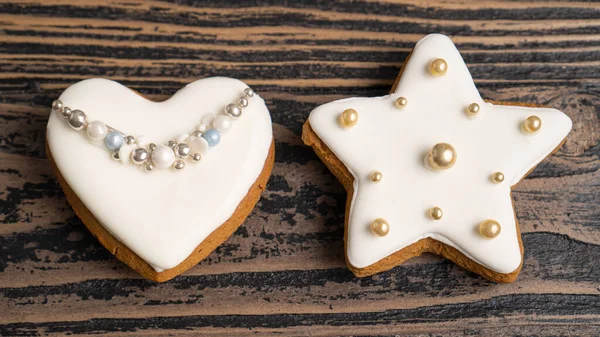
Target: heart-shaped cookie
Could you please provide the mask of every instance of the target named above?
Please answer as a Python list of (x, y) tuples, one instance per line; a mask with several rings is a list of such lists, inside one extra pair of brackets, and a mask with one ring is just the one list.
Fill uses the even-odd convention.
[[(274, 151), (271, 121), (269, 112), (263, 100), (257, 95), (244, 95), (247, 85), (237, 79), (215, 77), (198, 80), (188, 85), (164, 102), (150, 101), (119, 83), (104, 79), (91, 79), (78, 82), (64, 91), (59, 100), (66, 107), (83, 111), (87, 117), (80, 131), (72, 129), (78, 121), (62, 116), (60, 109), (52, 111), (47, 128), (47, 152), (68, 200), (82, 221), (104, 246), (118, 258), (145, 277), (157, 281), (165, 281), (194, 266), (234, 232), (252, 210), (266, 184), (273, 165)], [(179, 170), (163, 166), (147, 172), (143, 168), (153, 169), (154, 145), (137, 146), (147, 148), (147, 153), (138, 153), (137, 157), (130, 152), (136, 147), (134, 139), (130, 139), (129, 151), (119, 151), (121, 159), (107, 148), (108, 140), (102, 139), (107, 132), (101, 128), (86, 135), (85, 125), (93, 125), (91, 121), (101, 121), (115, 130), (155, 144), (164, 151), (164, 145), (171, 141), (175, 161), (183, 161)], [(223, 120), (227, 129), (220, 132), (220, 139), (207, 137), (206, 122), (212, 123), (208, 115), (228, 116), (225, 111), (232, 102), (243, 108)], [(202, 155), (196, 154), (193, 159), (184, 152), (180, 153), (174, 143), (190, 143), (197, 138)], [(240, 97), (246, 97), (247, 101), (241, 102)]]

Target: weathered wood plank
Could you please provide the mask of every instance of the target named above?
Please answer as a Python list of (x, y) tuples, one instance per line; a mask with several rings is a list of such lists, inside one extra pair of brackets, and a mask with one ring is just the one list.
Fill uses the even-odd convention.
[[(35, 323), (19, 323), (0, 326), (0, 331), (9, 333), (22, 332), (33, 329), (41, 329), (48, 333), (59, 332), (69, 332), (75, 334), (88, 333), (101, 334), (113, 331), (115, 326), (119, 326), (119, 330), (132, 332), (149, 329), (194, 329), (208, 327), (229, 328), (283, 328), (303, 326), (326, 326), (339, 327), (338, 331), (349, 330), (348, 322), (358, 326), (372, 326), (376, 324), (393, 324), (390, 330), (397, 330), (399, 322), (408, 325), (423, 323), (438, 323), (445, 320), (457, 320), (462, 319), (476, 326), (490, 317), (498, 317), (498, 321), (495, 325), (502, 325), (523, 322), (523, 317), (541, 308), (546, 310), (549, 316), (532, 318), (527, 321), (531, 324), (535, 322), (541, 325), (549, 323), (567, 324), (579, 320), (583, 323), (587, 321), (594, 323), (600, 313), (597, 297), (584, 295), (544, 295), (532, 294), (518, 297), (524, 302), (520, 304), (519, 309), (515, 309), (516, 296), (499, 296), (492, 299), (473, 302), (466, 306), (462, 304), (450, 304), (407, 310), (397, 309), (371, 313), (287, 314), (255, 315), (168, 316), (134, 319), (106, 318), (82, 321)], [(475, 319), (484, 313), (484, 320)], [(563, 318), (555, 318), (551, 316), (559, 316)]]

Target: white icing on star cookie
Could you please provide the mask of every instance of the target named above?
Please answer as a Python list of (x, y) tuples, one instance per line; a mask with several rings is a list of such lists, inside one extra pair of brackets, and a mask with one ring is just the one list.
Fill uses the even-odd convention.
[[(97, 220), (114, 236), (159, 272), (172, 268), (183, 262), (207, 236), (228, 220), (259, 176), (267, 159), (272, 139), (271, 119), (263, 99), (255, 95), (240, 117), (231, 125), (231, 129), (209, 156), (202, 158), (202, 162), (175, 174), (170, 170), (158, 170), (150, 174), (141, 174), (135, 167), (124, 167), (120, 162), (112, 160), (104, 147), (93, 145), (84, 132), (74, 132), (59, 113), (51, 113), (47, 129), (47, 141), (52, 157), (65, 180)], [(83, 110), (91, 119), (104, 121), (116, 129), (139, 135), (151, 135), (158, 143), (174, 139), (195, 127), (203, 117), (222, 110), (229, 104), (236, 101), (247, 85), (236, 79), (215, 77), (199, 80), (189, 84), (164, 102), (151, 102), (119, 83), (103, 79), (92, 79), (79, 82), (67, 88), (59, 98), (65, 105)]]
[[(516, 221), (511, 199), (511, 188), (561, 143), (571, 129), (571, 120), (563, 113), (555, 109), (496, 105), (483, 101), (460, 54), (449, 38), (435, 33), (418, 42), (406, 64), (395, 92), (383, 97), (342, 99), (318, 107), (310, 114), (309, 123), (315, 133), (347, 168), (354, 178), (354, 192), (348, 216), (347, 259), (352, 266), (359, 269), (365, 268), (424, 238), (432, 238), (457, 249), (467, 257), (497, 273), (508, 274), (518, 269), (522, 261)], [(428, 154), (439, 143), (448, 143), (451, 148), (440, 146), (436, 158), (430, 160)], [(525, 123), (530, 116), (539, 116), (541, 127), (536, 121)], [(356, 110), (357, 116), (347, 113), (348, 109)]]

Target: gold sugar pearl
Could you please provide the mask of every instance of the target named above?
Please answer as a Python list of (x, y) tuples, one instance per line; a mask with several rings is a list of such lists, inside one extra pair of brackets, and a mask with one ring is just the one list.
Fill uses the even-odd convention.
[(496, 172), (492, 174), (490, 178), (494, 183), (500, 183), (504, 181), (504, 174), (501, 172)]
[(479, 231), (481, 235), (485, 238), (490, 239), (492, 239), (496, 237), (500, 234), (501, 230), (501, 228), (500, 224), (496, 221), (491, 219), (489, 219), (480, 223), (479, 227)]
[(406, 98), (404, 97), (399, 97), (395, 100), (395, 104), (397, 108), (404, 108), (407, 104), (408, 102)]
[(382, 173), (378, 171), (375, 171), (370, 174), (370, 180), (373, 182), (379, 182), (381, 181), (383, 177)]
[(390, 229), (390, 225), (389, 224), (385, 219), (381, 218), (376, 218), (371, 224), (371, 229), (373, 233), (381, 237), (385, 236), (389, 233)]
[(429, 164), (432, 169), (438, 170), (442, 170), (451, 168), (455, 163), (457, 159), (457, 155), (455, 150), (453, 146), (447, 143), (437, 143), (432, 149), (429, 153), (427, 159)]
[(356, 110), (352, 109), (345, 109), (339, 117), (338, 121), (341, 127), (346, 128), (352, 127), (356, 125), (358, 121), (358, 113)]
[(467, 110), (467, 114), (471, 116), (475, 116), (480, 110), (480, 108), (479, 104), (475, 103), (471, 103), (468, 107)]
[(437, 207), (432, 207), (428, 212), (429, 217), (435, 220), (440, 220), (443, 216), (443, 212), (441, 208)]
[(435, 76), (442, 76), (446, 74), (448, 67), (447, 63), (444, 59), (440, 58), (439, 58), (432, 61), (429, 68), (430, 73)]
[(522, 127), (522, 129), (527, 133), (531, 134), (536, 132), (540, 130), (542, 126), (542, 122), (540, 118), (536, 116), (530, 116), (523, 122)]

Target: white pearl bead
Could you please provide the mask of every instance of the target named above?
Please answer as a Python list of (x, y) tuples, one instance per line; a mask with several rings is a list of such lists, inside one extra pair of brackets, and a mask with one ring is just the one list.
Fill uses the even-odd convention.
[(158, 168), (170, 168), (175, 160), (175, 154), (171, 148), (167, 146), (161, 145), (155, 149), (152, 153), (151, 159), (153, 164)]
[(140, 146), (140, 147), (144, 147), (148, 144), (150, 143), (150, 138), (144, 135), (140, 135), (142, 136), (138, 136), (136, 140), (136, 144)]
[(178, 143), (181, 143), (185, 141), (190, 135), (188, 133), (185, 133), (180, 135), (174, 140)]
[(198, 125), (196, 129), (202, 133), (206, 131), (207, 130), (207, 126), (205, 124), (202, 124)]
[(198, 126), (196, 126), (196, 130), (201, 131), (199, 132), (203, 132), (207, 130), (209, 128), (204, 124), (198, 124)]
[(209, 144), (206, 139), (200, 136), (196, 137), (197, 136), (190, 136), (186, 141), (186, 142), (190, 147), (192, 151), (190, 152), (194, 153), (198, 153), (202, 155), (203, 155), (208, 151), (210, 147)]
[(201, 124), (206, 125), (206, 126), (211, 125), (215, 116), (214, 114), (207, 114), (209, 115), (205, 115), (201, 120)]
[(122, 164), (126, 165), (130, 163), (131, 157), (131, 152), (138, 147), (134, 144), (126, 144), (122, 146), (121, 146), (118, 152), (119, 152), (119, 159)]
[(93, 121), (88, 124), (88, 125), (86, 129), (86, 133), (89, 138), (93, 140), (103, 140), (106, 136), (108, 132), (107, 126), (102, 122), (100, 121)]
[(213, 127), (218, 131), (222, 133), (224, 133), (231, 128), (232, 123), (231, 119), (226, 116), (222, 115), (218, 115), (213, 121)]

